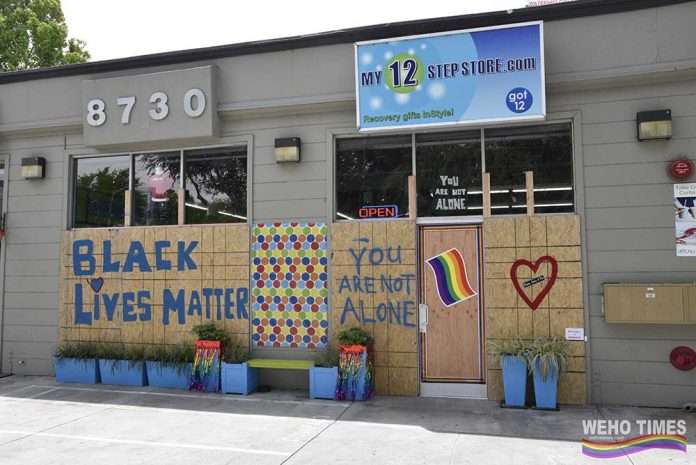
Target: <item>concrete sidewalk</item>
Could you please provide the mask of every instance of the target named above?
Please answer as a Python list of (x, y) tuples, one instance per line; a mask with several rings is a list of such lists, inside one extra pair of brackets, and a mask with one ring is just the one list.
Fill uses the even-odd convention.
[(561, 464), (616, 463), (623, 464), (696, 463), (696, 452), (654, 450), (618, 459), (606, 460), (589, 459), (581, 454), (582, 421), (589, 419), (683, 419), (687, 421), (689, 444), (696, 434), (696, 415), (677, 410), (597, 407), (565, 407), (559, 412), (501, 409), (495, 402), (442, 399), (380, 397), (370, 402), (358, 403), (308, 400), (304, 392), (272, 392), (248, 397), (108, 386), (56, 385), (53, 378), (12, 376), (0, 380), (0, 465), (36, 465), (225, 464), (322, 464)]

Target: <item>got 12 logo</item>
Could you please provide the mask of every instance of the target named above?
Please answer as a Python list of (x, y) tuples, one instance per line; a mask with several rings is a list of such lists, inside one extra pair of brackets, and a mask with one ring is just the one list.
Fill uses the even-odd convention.
[(510, 90), (506, 97), (506, 101), (508, 109), (511, 111), (518, 114), (523, 113), (529, 110), (533, 103), (533, 97), (532, 92), (525, 88), (520, 87)]

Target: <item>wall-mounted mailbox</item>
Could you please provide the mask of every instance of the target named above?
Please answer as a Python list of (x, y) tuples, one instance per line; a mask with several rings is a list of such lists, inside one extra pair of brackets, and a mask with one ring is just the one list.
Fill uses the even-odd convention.
[(607, 323), (659, 324), (696, 324), (696, 285), (688, 283), (609, 283), (604, 285), (604, 315)]

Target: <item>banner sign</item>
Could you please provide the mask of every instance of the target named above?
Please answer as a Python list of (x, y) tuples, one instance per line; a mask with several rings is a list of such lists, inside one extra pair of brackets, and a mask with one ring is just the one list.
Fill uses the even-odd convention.
[(357, 125), (361, 132), (369, 131), (510, 121), (542, 120), (546, 117), (542, 21), (512, 25), (356, 43), (355, 50)]
[(684, 184), (674, 184), (674, 191), (675, 230), (676, 256), (696, 256), (696, 183), (688, 183)]

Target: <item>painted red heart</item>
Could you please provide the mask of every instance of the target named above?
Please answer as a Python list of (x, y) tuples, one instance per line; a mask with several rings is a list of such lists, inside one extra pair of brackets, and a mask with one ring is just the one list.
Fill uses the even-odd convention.
[[(558, 272), (558, 264), (555, 258), (550, 256), (542, 256), (533, 263), (525, 259), (519, 259), (514, 262), (510, 270), (510, 277), (517, 292), (524, 301), (532, 310), (536, 310), (547, 295), (555, 283)], [(517, 274), (520, 267), (523, 266), (530, 268), (535, 275), (543, 263), (549, 263), (551, 266), (550, 276), (546, 277), (545, 281), (545, 285), (533, 300), (530, 298), (520, 284)]]

